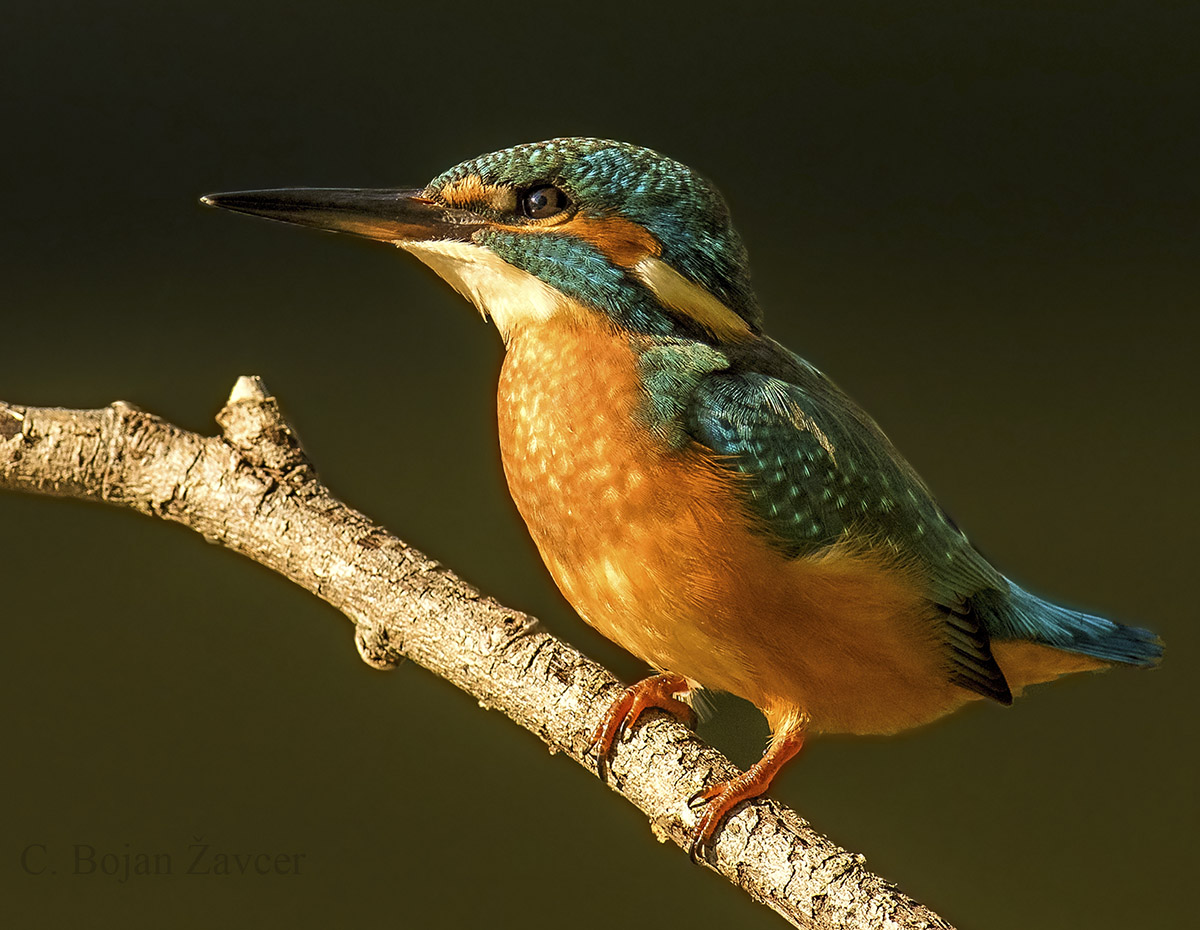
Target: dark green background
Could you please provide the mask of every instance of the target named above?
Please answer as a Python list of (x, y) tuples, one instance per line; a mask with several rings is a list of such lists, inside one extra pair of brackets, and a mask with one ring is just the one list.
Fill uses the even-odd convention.
[[(93, 407), (121, 397), (203, 432), (238, 374), (258, 373), (280, 397), (333, 491), (506, 602), (528, 611), (629, 678), (642, 670), (577, 621), (552, 589), (506, 495), (495, 449), (493, 399), (500, 341), (457, 296), (413, 260), (382, 247), (201, 209), (200, 193), (265, 186), (414, 186), (466, 156), (565, 133), (603, 135), (647, 144), (699, 168), (723, 187), (748, 242), (772, 332), (825, 369), (870, 409), (985, 553), (1037, 592), (1158, 629), (1168, 642), (1168, 663), (1156, 674), (1120, 671), (1039, 688), (1011, 709), (984, 705), (900, 738), (818, 740), (777, 783), (774, 795), (963, 928), (1180, 927), (1195, 868), (1195, 674), (1198, 118), (1195, 5), (1139, 3), (792, 4), (775, 13), (632, 5), (205, 2), (7, 3), (2, 34), (0, 397), (15, 403)], [(0, 495), (0, 558), (6, 794), (0, 850), (0, 906), (6, 926), (251, 927), (274, 926), (779, 926), (778, 919), (653, 838), (640, 814), (534, 738), (412, 665), (384, 675), (359, 662), (345, 618), (267, 572), (180, 529), (99, 505)], [(225, 851), (305, 852), (301, 876), (115, 879), (70, 874), (73, 843), (112, 853), (170, 851), (181, 873), (194, 837)], [(756, 715), (726, 700), (704, 734), (746, 764), (766, 735)], [(27, 844), (45, 844), (57, 874), (27, 875), (19, 861)]]

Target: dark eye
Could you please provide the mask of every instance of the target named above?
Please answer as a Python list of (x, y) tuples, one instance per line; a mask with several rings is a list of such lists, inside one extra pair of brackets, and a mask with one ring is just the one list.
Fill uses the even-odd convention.
[(570, 203), (565, 193), (555, 186), (545, 185), (528, 189), (520, 196), (520, 208), (523, 215), (530, 218), (543, 218), (555, 215), (566, 209)]

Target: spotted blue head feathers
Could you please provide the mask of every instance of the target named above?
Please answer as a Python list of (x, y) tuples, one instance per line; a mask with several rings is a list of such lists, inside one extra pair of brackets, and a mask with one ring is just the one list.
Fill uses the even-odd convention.
[[(506, 200), (498, 210), (487, 198), (496, 189), (513, 191), (519, 196), (549, 185), (565, 193), (564, 211), (578, 211), (583, 217), (624, 219), (650, 234), (665, 263), (706, 290), (755, 328), (761, 324), (761, 314), (750, 283), (747, 254), (719, 190), (697, 172), (650, 149), (621, 142), (588, 138), (569, 138), (522, 145), (470, 159), (434, 178), (426, 188), (434, 197), (445, 191), (473, 190), (477, 178), (486, 194), (466, 203), (497, 222), (507, 219)], [(581, 298), (593, 297), (593, 287), (628, 287), (636, 291), (644, 286), (609, 256), (587, 249), (588, 235), (563, 229), (564, 242), (496, 232), (483, 239), (515, 265), (545, 277), (558, 287), (572, 287)], [(634, 312), (628, 321), (649, 328), (667, 329)], [(611, 306), (612, 297), (599, 297), (602, 306)], [(599, 273), (603, 281), (593, 285), (588, 280)], [(610, 238), (620, 237), (615, 227), (609, 227)], [(662, 310), (651, 305), (649, 316)]]

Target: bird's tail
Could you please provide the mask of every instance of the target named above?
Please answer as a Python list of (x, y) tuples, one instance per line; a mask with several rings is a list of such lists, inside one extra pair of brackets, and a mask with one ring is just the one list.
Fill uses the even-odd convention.
[(1005, 605), (995, 604), (992, 617), (987, 618), (986, 624), (993, 638), (1026, 640), (1114, 663), (1120, 663), (1143, 667), (1152, 667), (1159, 664), (1163, 655), (1163, 644), (1160, 638), (1150, 630), (1121, 624), (1054, 604), (1027, 592), (1010, 582), (1010, 597)]

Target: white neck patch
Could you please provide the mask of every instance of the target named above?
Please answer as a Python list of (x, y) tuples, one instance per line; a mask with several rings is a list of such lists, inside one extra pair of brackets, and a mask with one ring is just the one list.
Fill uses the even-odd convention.
[(485, 318), (491, 317), (506, 342), (517, 326), (543, 322), (570, 307), (566, 297), (536, 277), (504, 261), (488, 249), (472, 243), (453, 240), (413, 241), (398, 240), (394, 244), (414, 255), (432, 269), (478, 309)]
[(648, 256), (635, 264), (630, 271), (647, 286), (664, 305), (688, 316), (705, 326), (715, 334), (726, 339), (745, 339), (751, 335), (750, 327), (745, 321), (706, 289), (688, 280), (663, 261), (653, 256)]

